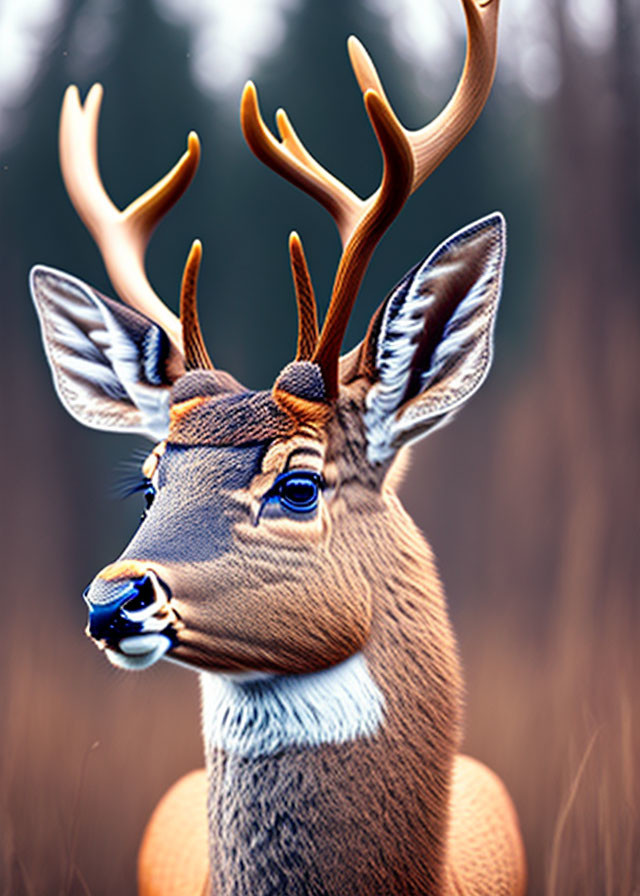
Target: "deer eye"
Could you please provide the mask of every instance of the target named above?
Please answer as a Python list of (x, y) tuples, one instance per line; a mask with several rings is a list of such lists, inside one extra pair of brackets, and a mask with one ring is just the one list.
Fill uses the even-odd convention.
[(144, 520), (154, 500), (156, 493), (155, 487), (150, 480), (146, 480), (142, 490), (145, 504), (141, 518), (141, 522)]
[(145, 509), (148, 510), (151, 506), (155, 497), (156, 491), (155, 486), (150, 482), (148, 482), (145, 487), (144, 491)]
[(307, 471), (294, 471), (279, 476), (274, 485), (279, 502), (288, 509), (297, 512), (309, 512), (315, 510), (318, 504), (321, 481), (319, 474)]
[(320, 491), (323, 485), (322, 476), (316, 472), (307, 470), (293, 470), (279, 475), (272, 486), (262, 499), (261, 513), (266, 504), (277, 501), (283, 508), (294, 513), (307, 514), (316, 510), (318, 505)]

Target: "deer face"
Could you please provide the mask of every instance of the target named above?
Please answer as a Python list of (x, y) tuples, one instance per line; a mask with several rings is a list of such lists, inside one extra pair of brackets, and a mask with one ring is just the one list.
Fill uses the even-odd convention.
[[(270, 393), (250, 393), (243, 390), (201, 395), (202, 388), (215, 392), (218, 378), (214, 374), (188, 374), (175, 385), (168, 439), (152, 453), (145, 465), (152, 500), (138, 531), (119, 560), (101, 572), (88, 590), (89, 631), (116, 664), (127, 667), (151, 663), (169, 650), (172, 657), (188, 663), (226, 671), (309, 672), (335, 664), (357, 651), (367, 637), (371, 612), (370, 590), (362, 570), (352, 557), (332, 554), (332, 514), (340, 508), (332, 499), (337, 485), (336, 472), (326, 461), (327, 433), (321, 426), (300, 428), (278, 408)], [(253, 437), (244, 439), (241, 431), (229, 429), (229, 417), (237, 414), (255, 420)]]
[(281, 373), (271, 391), (249, 392), (225, 372), (198, 370), (183, 373), (171, 383), (163, 381), (170, 358), (169, 338), (156, 326), (71, 277), (42, 267), (32, 272), (32, 289), (59, 393), (69, 410), (85, 422), (110, 428), (134, 428), (163, 437), (142, 466), (148, 510), (136, 534), (119, 559), (98, 573), (85, 595), (90, 610), (88, 631), (112, 662), (125, 668), (144, 668), (165, 655), (192, 665), (231, 672), (306, 673), (336, 664), (360, 650), (367, 638), (375, 602), (366, 569), (376, 546), (369, 533), (370, 515), (387, 513), (384, 479), (399, 447), (443, 423), (480, 384), (490, 364), (492, 329), (499, 293), (504, 247), (503, 220), (496, 214), (458, 233), (400, 282), (374, 316), (367, 338), (341, 362), (339, 395), (329, 403), (320, 366), (309, 360), (293, 362)]
[(494, 75), (498, 3), (464, 0), (468, 31), (467, 60), (454, 98), (437, 119), (418, 131), (407, 131), (395, 117), (370, 58), (355, 37), (348, 42), (351, 61), (384, 159), (381, 186), (363, 201), (334, 178), (306, 151), (283, 111), (276, 116), (280, 139), (276, 140), (262, 121), (254, 85), (246, 85), (240, 117), (247, 142), (260, 159), (318, 200), (334, 217), (343, 245), (326, 320), (320, 333), (311, 281), (299, 238), (291, 234), (290, 249), (299, 318), (297, 359), (283, 370), (270, 391), (251, 393), (211, 364), (199, 327), (195, 295), (202, 247), (195, 241), (183, 277), (179, 320), (159, 299), (144, 276), (144, 252), (154, 225), (190, 184), (200, 156), (196, 134), (189, 135), (187, 151), (170, 173), (121, 213), (114, 207), (101, 182), (96, 153), (101, 88), (95, 84), (82, 106), (76, 87), (66, 91), (60, 126), (61, 167), (69, 195), (100, 248), (113, 285), (130, 307), (112, 301), (71, 276), (41, 266), (32, 271), (31, 288), (58, 394), (69, 411), (84, 424), (102, 429), (142, 433), (158, 443), (143, 468), (149, 512), (120, 559), (103, 569), (86, 591), (90, 634), (116, 664), (132, 669), (147, 666), (166, 655), (193, 665), (232, 672), (309, 672), (333, 665), (357, 652), (366, 641), (376, 604), (366, 565), (377, 548), (369, 524), (374, 514), (390, 512), (383, 483), (398, 448), (443, 423), (476, 389), (488, 371), (504, 253), (504, 221), (497, 213), (456, 234), (406, 276), (379, 308), (362, 343), (343, 359), (338, 356), (350, 313), (373, 249), (406, 200), (466, 132), (482, 109)]

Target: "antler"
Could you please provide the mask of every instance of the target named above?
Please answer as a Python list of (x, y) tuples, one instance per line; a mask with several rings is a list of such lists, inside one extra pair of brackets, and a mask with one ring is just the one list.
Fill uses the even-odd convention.
[(289, 241), (290, 260), (295, 289), (298, 312), (298, 337), (296, 361), (309, 360), (315, 351), (319, 336), (316, 305), (314, 291), (302, 245), (298, 235), (295, 231), (290, 234)]
[(197, 135), (193, 132), (189, 133), (187, 150), (170, 172), (124, 210), (118, 210), (105, 191), (99, 171), (97, 155), (97, 132), (102, 94), (102, 85), (94, 84), (82, 106), (77, 87), (71, 86), (66, 91), (61, 112), (59, 142), (61, 167), (66, 189), (78, 214), (91, 233), (100, 251), (112, 284), (121, 299), (162, 326), (177, 351), (182, 353), (182, 333), (179, 319), (159, 298), (148, 281), (144, 267), (144, 257), (151, 234), (160, 219), (182, 195), (193, 178), (199, 161), (200, 147)]
[(195, 240), (192, 245), (184, 268), (181, 286), (180, 303), (180, 322), (182, 329), (182, 341), (184, 353), (184, 366), (186, 371), (199, 369), (212, 370), (214, 367), (209, 357), (199, 323), (197, 307), (197, 287), (199, 271), (202, 255), (202, 245), (200, 240)]
[(321, 203), (334, 218), (342, 241), (343, 251), (335, 278), (330, 305), (313, 358), (322, 370), (328, 397), (336, 397), (338, 390), (338, 357), (349, 317), (359, 287), (375, 247), (411, 193), (417, 189), (470, 129), (482, 110), (492, 85), (496, 60), (499, 0), (462, 0), (467, 25), (467, 50), (464, 68), (453, 96), (443, 111), (430, 123), (414, 132), (402, 126), (389, 103), (374, 65), (361, 43), (354, 36), (349, 39), (348, 46), (351, 63), (363, 95), (366, 110), (382, 151), (384, 164), (381, 186), (370, 197), (361, 199), (326, 170), (304, 147), (283, 110), (278, 110), (276, 117), (279, 139), (275, 139), (261, 118), (255, 86), (250, 82), (246, 85), (241, 102), (241, 123), (247, 143), (260, 160)]

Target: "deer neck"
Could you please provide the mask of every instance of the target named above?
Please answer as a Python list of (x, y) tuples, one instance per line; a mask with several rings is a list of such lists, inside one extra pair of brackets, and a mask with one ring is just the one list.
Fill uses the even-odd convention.
[(429, 548), (407, 517), (397, 529), (402, 545), (394, 544), (388, 521), (372, 562), (371, 581), (376, 581), (371, 636), (362, 652), (330, 669), (308, 675), (242, 680), (202, 672), (203, 728), (209, 785), (208, 800), (212, 885), (215, 895), (281, 893), (289, 894), (440, 893), (451, 763), (459, 741), (460, 681), (456, 650)]

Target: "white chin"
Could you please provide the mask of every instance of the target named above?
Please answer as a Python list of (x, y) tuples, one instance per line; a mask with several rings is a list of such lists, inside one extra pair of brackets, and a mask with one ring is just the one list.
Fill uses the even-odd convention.
[(117, 651), (109, 648), (105, 650), (108, 659), (116, 667), (127, 670), (139, 670), (147, 668), (162, 658), (172, 646), (171, 641), (166, 635), (155, 633), (135, 636), (122, 639), (119, 643)]

